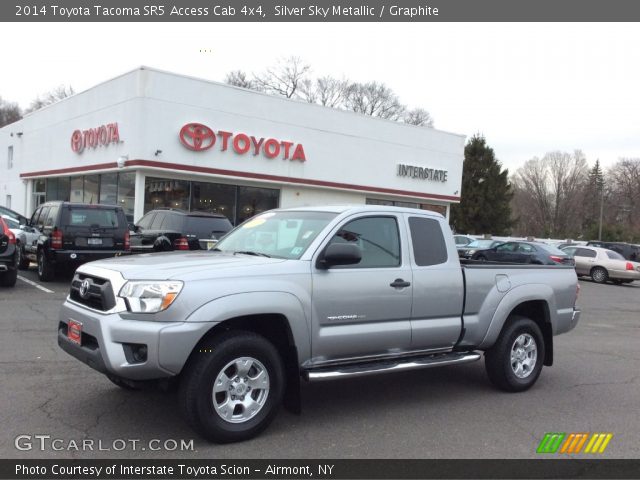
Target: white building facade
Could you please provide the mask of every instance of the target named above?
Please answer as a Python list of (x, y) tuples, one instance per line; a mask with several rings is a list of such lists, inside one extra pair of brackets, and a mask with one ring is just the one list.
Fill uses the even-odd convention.
[(223, 213), (236, 225), (252, 215), (271, 208), (326, 204), (390, 204), (435, 210), (448, 216), (450, 204), (459, 202), (465, 137), (424, 127), (417, 127), (273, 96), (221, 84), (142, 67), (34, 112), (17, 122), (0, 129), (0, 203), (29, 217), (37, 205), (48, 200), (119, 204), (134, 221), (153, 208), (167, 207)]

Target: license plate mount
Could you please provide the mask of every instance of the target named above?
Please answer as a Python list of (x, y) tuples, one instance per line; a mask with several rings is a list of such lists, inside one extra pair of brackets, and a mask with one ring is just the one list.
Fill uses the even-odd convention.
[(76, 344), (81, 345), (82, 331), (83, 324), (74, 320), (69, 319), (68, 326), (67, 336), (69, 340)]

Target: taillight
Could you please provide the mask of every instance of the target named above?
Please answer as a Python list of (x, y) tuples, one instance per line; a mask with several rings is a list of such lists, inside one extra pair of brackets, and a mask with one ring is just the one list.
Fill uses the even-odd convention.
[(174, 248), (177, 250), (189, 250), (189, 245), (188, 241), (186, 237), (181, 237), (175, 240), (174, 241)]
[(16, 238), (14, 234), (9, 228), (5, 221), (1, 218), (0, 219), (0, 225), (2, 228), (2, 233), (8, 237), (8, 243), (11, 244), (16, 244)]
[(557, 263), (563, 263), (564, 257), (554, 256), (555, 255), (550, 255), (551, 260), (552, 260)]
[(62, 231), (55, 229), (51, 234), (51, 248), (56, 249), (61, 249), (63, 246), (63, 238)]
[(124, 240), (124, 250), (129, 250), (131, 249), (130, 238), (130, 234), (127, 230), (125, 233)]
[(626, 265), (626, 270), (629, 271), (633, 271), (634, 269), (634, 267), (632, 263), (631, 262), (627, 262)]

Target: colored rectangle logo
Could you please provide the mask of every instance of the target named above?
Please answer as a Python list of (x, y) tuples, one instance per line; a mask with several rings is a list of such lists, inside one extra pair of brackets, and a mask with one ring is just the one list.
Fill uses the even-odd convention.
[(613, 437), (612, 433), (604, 433), (600, 432), (596, 433), (580, 432), (567, 433), (563, 432), (551, 432), (545, 434), (537, 448), (536, 453), (541, 454), (582, 454), (600, 454), (604, 453)]

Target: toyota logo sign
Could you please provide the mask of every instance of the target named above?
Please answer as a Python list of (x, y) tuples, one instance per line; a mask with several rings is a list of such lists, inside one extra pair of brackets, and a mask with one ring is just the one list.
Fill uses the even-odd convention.
[(198, 123), (190, 123), (183, 126), (180, 131), (179, 135), (181, 143), (187, 148), (194, 151), (202, 151), (213, 147), (216, 141), (216, 137), (213, 131), (205, 125)]
[(79, 291), (81, 298), (86, 299), (88, 296), (90, 287), (90, 283), (88, 279), (85, 279), (81, 284)]

